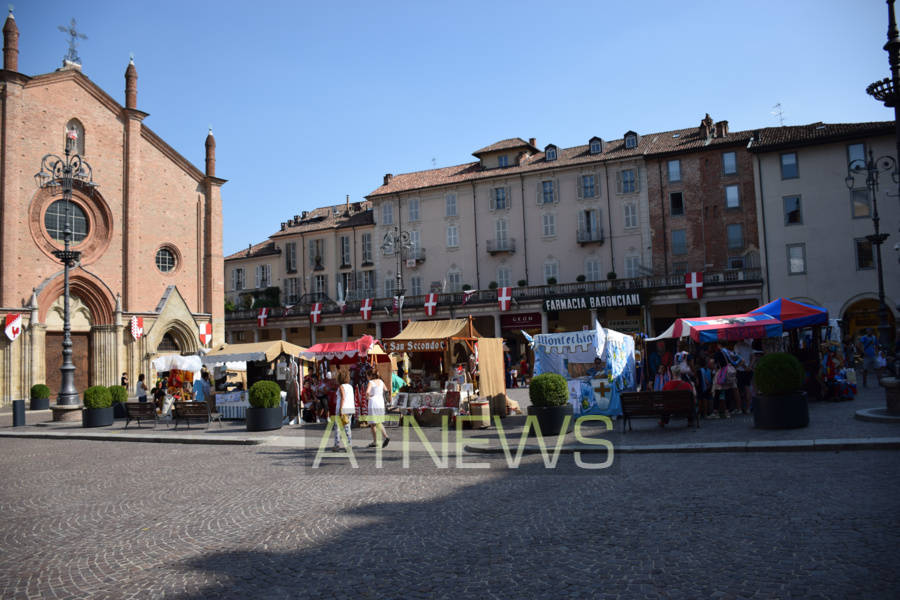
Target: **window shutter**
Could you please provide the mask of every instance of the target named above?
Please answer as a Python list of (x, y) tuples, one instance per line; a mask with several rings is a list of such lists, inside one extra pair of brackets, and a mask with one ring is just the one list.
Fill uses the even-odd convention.
[(584, 177), (581, 173), (577, 177), (576, 185), (577, 191), (577, 199), (581, 200), (584, 199), (584, 184), (583, 186)]
[(623, 192), (622, 181), (622, 172), (620, 171), (616, 171), (616, 188), (617, 194), (622, 194)]
[(496, 208), (496, 193), (494, 188), (490, 188), (489, 191), (490, 197), (489, 206), (491, 211), (494, 211)]
[(511, 186), (506, 186), (505, 191), (506, 189), (506, 207), (507, 211), (510, 210), (511, 206)]
[(542, 192), (543, 190), (542, 185), (542, 181), (539, 180), (537, 183), (536, 192), (536, 202), (539, 207), (542, 203)]
[(577, 226), (578, 224), (578, 231), (581, 232), (585, 231), (586, 227), (585, 211), (579, 210), (577, 214), (578, 217), (577, 222), (578, 220)]
[(634, 193), (640, 192), (640, 167), (636, 166), (634, 169)]
[(555, 204), (559, 202), (560, 193), (559, 178), (553, 180), (553, 201)]
[(256, 283), (255, 288), (259, 288), (260, 287), (261, 279), (261, 267), (262, 266), (258, 265), (255, 267)]

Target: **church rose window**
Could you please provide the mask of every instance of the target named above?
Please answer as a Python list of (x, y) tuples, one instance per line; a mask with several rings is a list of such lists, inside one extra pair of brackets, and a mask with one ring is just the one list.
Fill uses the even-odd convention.
[(156, 254), (156, 265), (159, 270), (167, 273), (175, 269), (176, 263), (175, 255), (169, 248), (160, 248)]
[[(52, 203), (45, 212), (44, 223), (46, 231), (53, 239), (61, 242), (64, 241), (64, 233), (66, 214), (66, 201), (59, 200)], [(72, 232), (71, 243), (76, 244), (88, 236), (89, 229), (88, 220), (84, 211), (77, 204), (70, 202), (68, 209), (69, 222)]]

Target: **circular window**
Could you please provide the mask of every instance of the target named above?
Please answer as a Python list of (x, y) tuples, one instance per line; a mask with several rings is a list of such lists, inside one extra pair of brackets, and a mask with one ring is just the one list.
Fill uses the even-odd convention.
[(169, 248), (160, 248), (156, 254), (156, 265), (159, 270), (165, 273), (170, 272), (175, 269), (176, 263), (175, 255)]
[(75, 203), (62, 200), (57, 200), (48, 207), (44, 219), (44, 225), (47, 232), (54, 240), (64, 242), (64, 231), (67, 218), (72, 232), (71, 243), (77, 244), (86, 238), (89, 232), (89, 226), (87, 216), (80, 206)]

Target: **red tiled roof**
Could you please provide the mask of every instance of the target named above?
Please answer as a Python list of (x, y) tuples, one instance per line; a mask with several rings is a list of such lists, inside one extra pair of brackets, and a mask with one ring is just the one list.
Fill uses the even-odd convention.
[(474, 156), (479, 157), (483, 154), (499, 151), (520, 148), (526, 148), (532, 151), (538, 151), (538, 149), (519, 137), (502, 140), (472, 153)]
[(819, 122), (805, 125), (764, 128), (757, 131), (753, 144), (749, 147), (752, 152), (768, 151), (780, 148), (822, 143), (869, 135), (884, 135), (894, 133), (895, 129), (895, 121), (883, 121), (879, 122), (846, 123), (828, 124)]
[(308, 212), (306, 218), (288, 220), (284, 229), (270, 236), (270, 239), (303, 233), (324, 230), (336, 229), (374, 224), (371, 202), (350, 203), (350, 210), (348, 214), (346, 204), (316, 208)]
[(223, 259), (226, 260), (253, 258), (276, 254), (280, 254), (280, 252), (275, 245), (275, 243), (269, 240), (264, 241), (228, 256)]

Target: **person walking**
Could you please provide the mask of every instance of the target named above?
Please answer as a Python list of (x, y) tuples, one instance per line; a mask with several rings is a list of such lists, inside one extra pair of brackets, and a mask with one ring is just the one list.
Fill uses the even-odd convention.
[(863, 370), (863, 387), (867, 387), (867, 379), (869, 371), (877, 374), (877, 356), (876, 351), (877, 345), (877, 341), (870, 329), (866, 329), (863, 334), (859, 339), (859, 345), (863, 358), (862, 368)]
[(139, 376), (138, 381), (136, 385), (136, 395), (139, 402), (147, 402), (148, 390), (145, 383), (145, 376), (142, 372)]
[(349, 374), (343, 370), (338, 372), (338, 380), (339, 386), (336, 393), (335, 436), (335, 441), (333, 449), (335, 452), (340, 451), (340, 433), (342, 429), (345, 432), (348, 449), (352, 440), (352, 436), (350, 424), (352, 415), (356, 413), (353, 388), (349, 383)]
[(373, 437), (373, 441), (368, 447), (373, 448), (377, 446), (378, 442), (378, 431), (380, 431), (382, 438), (382, 448), (386, 447), (390, 440), (382, 422), (385, 414), (385, 406), (384, 399), (386, 391), (386, 387), (384, 383), (380, 378), (376, 370), (372, 369), (369, 373), (369, 381), (366, 389), (366, 393), (368, 401), (368, 414), (369, 424)]

